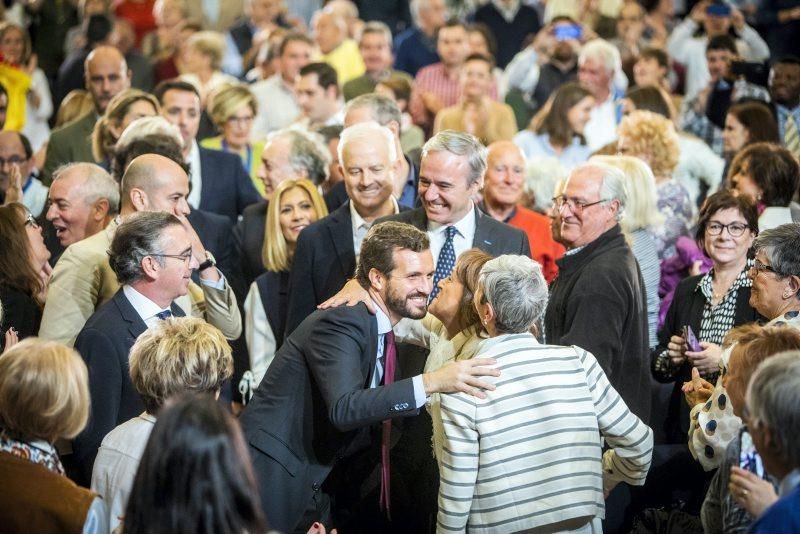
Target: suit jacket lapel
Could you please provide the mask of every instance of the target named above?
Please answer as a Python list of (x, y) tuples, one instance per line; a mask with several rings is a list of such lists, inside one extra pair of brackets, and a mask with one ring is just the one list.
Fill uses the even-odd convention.
[(427, 221), (427, 217), (424, 208), (416, 208), (411, 214), (411, 219), (409, 223), (424, 232), (428, 232)]
[(353, 243), (352, 220), (351, 219), (349, 201), (331, 214), (328, 228), (344, 278), (349, 278), (353, 276), (356, 259)]
[(147, 330), (147, 326), (124, 294), (123, 290), (121, 287), (112, 299), (118, 308), (121, 318), (128, 323), (128, 328), (130, 333), (133, 337), (135, 339), (145, 331)]
[(494, 247), (493, 239), (485, 222), (486, 216), (482, 214), (480, 209), (474, 205), (475, 217), (476, 218), (475, 231), (472, 246), (485, 251), (488, 253), (493, 253)]
[[(369, 388), (372, 382), (372, 377), (374, 376), (377, 362), (378, 331), (377, 326), (377, 317), (369, 313), (368, 317), (370, 329), (368, 339), (369, 341), (367, 345), (368, 351), (367, 356), (369, 363), (369, 371), (366, 380), (366, 387)], [(366, 309), (366, 305), (362, 305)]]

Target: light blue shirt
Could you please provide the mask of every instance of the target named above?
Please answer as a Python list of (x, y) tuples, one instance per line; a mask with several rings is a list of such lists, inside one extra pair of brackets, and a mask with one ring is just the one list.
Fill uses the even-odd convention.
[(580, 164), (585, 163), (591, 155), (592, 151), (587, 145), (582, 144), (577, 136), (573, 138), (572, 143), (568, 146), (558, 155), (550, 143), (549, 138), (547, 134), (537, 134), (528, 130), (523, 130), (514, 137), (513, 141), (523, 152), (528, 159), (535, 158), (553, 158), (559, 161), (568, 173)]
[[(377, 312), (376, 313), (377, 326), (379, 336), (377, 346), (376, 365), (374, 374), (371, 383), (371, 388), (379, 387), (384, 373), (385, 335), (392, 330), (392, 325), (390, 319), (376, 303)], [(425, 405), (427, 400), (422, 379), (422, 375), (418, 375), (412, 378), (415, 401), (415, 407), (420, 408)]]

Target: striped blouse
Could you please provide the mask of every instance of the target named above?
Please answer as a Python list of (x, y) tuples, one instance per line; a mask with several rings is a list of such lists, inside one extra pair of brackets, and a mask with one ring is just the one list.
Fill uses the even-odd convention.
[[(463, 393), (441, 395), (441, 415), (445, 433), (442, 456), (439, 460), (441, 482), (439, 496), (438, 532), (511, 532), (559, 524), (559, 529), (575, 529), (605, 516), (604, 489), (609, 490), (619, 481), (642, 486), (650, 465), (653, 444), (652, 431), (631, 412), (611, 385), (593, 355), (579, 348), (540, 345), (531, 334), (508, 334), (485, 341), (475, 358), (495, 358), (501, 377), (490, 378), (498, 388), (482, 400)], [(608, 449), (603, 453), (603, 438)]]

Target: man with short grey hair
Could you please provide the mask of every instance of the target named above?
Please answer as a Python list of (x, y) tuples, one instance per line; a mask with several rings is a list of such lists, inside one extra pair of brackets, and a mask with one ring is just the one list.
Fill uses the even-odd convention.
[(393, 60), (392, 49), (392, 32), (385, 23), (377, 21), (370, 21), (364, 25), (359, 42), (359, 50), (366, 69), (364, 74), (345, 83), (342, 89), (345, 101), (349, 101), (358, 96), (371, 93), (375, 90), (377, 83), (392, 77), (404, 78), (410, 83), (414, 80), (405, 72), (392, 69)]
[(590, 119), (585, 128), (585, 134), (587, 145), (594, 151), (615, 140), (617, 125), (621, 117), (618, 106), (624, 92), (625, 86), (620, 87), (618, 83), (625, 83), (622, 71), (620, 54), (616, 47), (604, 40), (597, 38), (585, 44), (578, 57), (578, 80), (592, 95), (595, 102), (591, 112)]
[(53, 181), (49, 191), (49, 207), (46, 213), (46, 218), (54, 227), (57, 239), (63, 248), (95, 234), (105, 228), (114, 216), (118, 213), (120, 196), (119, 186), (109, 174), (100, 166), (90, 163), (81, 162), (67, 164), (60, 167), (53, 173)]
[[(800, 419), (797, 415), (800, 411), (800, 351), (790, 351), (770, 357), (759, 366), (750, 381), (746, 395), (746, 409), (749, 414), (744, 416), (756, 448), (763, 461), (765, 469), (772, 475), (780, 480), (779, 500), (769, 507), (753, 524), (749, 531), (760, 534), (774, 532), (796, 532), (800, 530), (800, 445)], [(748, 489), (738, 489), (738, 502), (747, 499)], [(742, 485), (748, 486), (750, 482), (747, 478), (739, 476)]]
[(568, 178), (563, 193), (554, 199), (554, 207), (560, 215), (560, 240), (568, 249), (565, 256), (556, 261), (560, 272), (550, 288), (550, 297), (545, 318), (545, 335), (547, 343), (557, 345), (576, 345), (594, 354), (612, 384), (635, 414), (646, 423), (649, 417), (651, 398), (646, 297), (640, 269), (619, 225), (624, 209), (627, 195), (621, 171), (607, 164), (591, 162), (577, 167)]

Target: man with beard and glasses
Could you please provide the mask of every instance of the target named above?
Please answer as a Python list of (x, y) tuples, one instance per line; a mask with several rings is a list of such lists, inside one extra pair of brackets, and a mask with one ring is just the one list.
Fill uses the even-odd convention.
[[(316, 311), (301, 323), (279, 350), (240, 420), (248, 441), (264, 510), (273, 528), (288, 533), (318, 521), (329, 527), (370, 519), (378, 523), (383, 515), (389, 518), (391, 419), (416, 414), (431, 393), (463, 391), (482, 398), (489, 387), (480, 376), (500, 376), (497, 371), (484, 367), (495, 362), (479, 359), (452, 362), (437, 371), (395, 381), (398, 363), (392, 327), (403, 317), (420, 319), (425, 315), (434, 271), (427, 234), (407, 224), (388, 222), (372, 227), (361, 244), (356, 279), (369, 294), (377, 313), (372, 315), (365, 304)], [(380, 495), (361, 492), (371, 478), (380, 481)]]

